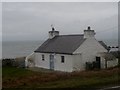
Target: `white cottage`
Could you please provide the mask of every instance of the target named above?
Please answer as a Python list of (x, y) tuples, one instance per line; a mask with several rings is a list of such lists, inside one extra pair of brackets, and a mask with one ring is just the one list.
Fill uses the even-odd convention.
[(90, 27), (88, 27), (87, 30), (84, 30), (84, 34), (72, 35), (59, 35), (59, 31), (55, 31), (54, 27), (53, 29), (52, 27), (52, 31), (49, 31), (49, 37), (38, 49), (34, 51), (34, 57), (32, 66), (37, 67), (48, 69), (56, 70), (59, 71), (63, 71), (68, 72), (85, 70), (86, 68), (87, 63), (97, 62), (97, 68), (105, 68), (105, 58), (100, 54), (102, 53), (106, 53), (108, 52), (107, 47), (102, 41), (97, 41), (95, 38), (95, 33), (93, 29), (92, 31)]

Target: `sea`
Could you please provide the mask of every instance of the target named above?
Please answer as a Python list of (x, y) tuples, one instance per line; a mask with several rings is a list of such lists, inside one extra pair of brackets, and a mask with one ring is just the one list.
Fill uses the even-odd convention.
[(28, 55), (34, 52), (43, 42), (44, 41), (3, 41), (2, 44), (2, 58), (10, 58), (23, 57)]
[[(13, 58), (26, 56), (34, 52), (44, 41), (2, 41), (2, 58)], [(103, 41), (107, 44), (105, 45), (112, 46), (118, 46), (118, 41), (116, 40), (105, 40)]]

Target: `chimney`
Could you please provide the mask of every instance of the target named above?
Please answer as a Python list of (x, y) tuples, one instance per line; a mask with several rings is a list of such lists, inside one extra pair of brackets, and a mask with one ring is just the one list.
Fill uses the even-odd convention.
[(55, 36), (59, 36), (59, 31), (55, 31), (55, 29), (51, 24), (52, 30), (53, 31), (49, 31), (49, 39), (51, 39), (55, 37)]
[(84, 30), (84, 38), (94, 38), (95, 34), (94, 30), (93, 29), (92, 31), (90, 26), (88, 26), (87, 30)]

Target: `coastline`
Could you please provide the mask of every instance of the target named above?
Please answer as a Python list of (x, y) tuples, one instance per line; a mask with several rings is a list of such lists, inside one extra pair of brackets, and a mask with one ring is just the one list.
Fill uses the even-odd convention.
[[(1, 47), (0, 51), (1, 49), (0, 53), (0, 57), (1, 59), (6, 58), (10, 58), (23, 57), (29, 55), (33, 52), (35, 51), (33, 50), (35, 50), (45, 41), (43, 40), (34, 40), (32, 41), (3, 41), (1, 45), (0, 43), (0, 49)], [(116, 40), (103, 40), (107, 46), (112, 46), (110, 45), (114, 46), (118, 46), (118, 41)]]
[(42, 41), (3, 41), (2, 46), (2, 58), (10, 58), (23, 57), (28, 55), (32, 53), (33, 51), (34, 53), (34, 49), (35, 50), (44, 42)]

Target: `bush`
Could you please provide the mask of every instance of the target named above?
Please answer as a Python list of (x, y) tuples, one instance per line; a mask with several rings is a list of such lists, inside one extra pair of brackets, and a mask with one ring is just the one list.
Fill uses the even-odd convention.
[(99, 63), (96, 61), (92, 61), (94, 62), (86, 62), (86, 70), (91, 70), (95, 69), (99, 70), (100, 68), (99, 67)]
[(86, 62), (86, 70), (92, 70), (93, 68), (93, 64), (90, 62)]
[(7, 58), (8, 59), (2, 59), (2, 66), (13, 66), (13, 64), (15, 61), (15, 59), (11, 59)]
[(5, 66), (7, 66), (20, 67), (25, 68), (25, 57), (22, 57), (13, 59), (5, 58), (7, 59), (2, 59), (2, 64), (3, 68)]

